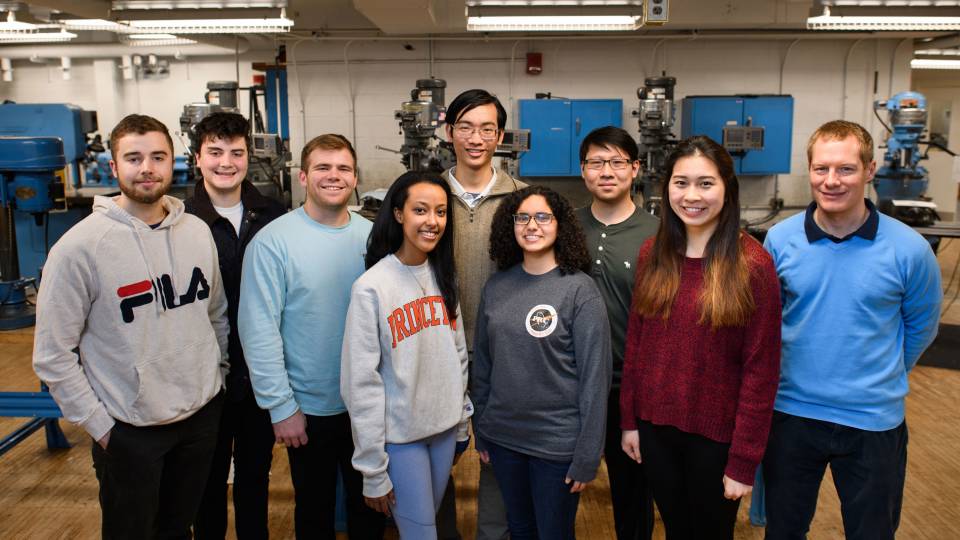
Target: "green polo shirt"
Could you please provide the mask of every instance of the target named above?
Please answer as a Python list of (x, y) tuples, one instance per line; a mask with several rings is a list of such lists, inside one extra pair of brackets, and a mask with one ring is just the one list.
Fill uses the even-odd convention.
[(635, 267), (640, 247), (646, 239), (656, 234), (660, 221), (638, 206), (633, 214), (621, 223), (606, 225), (596, 219), (588, 206), (576, 211), (586, 237), (587, 245), (591, 258), (591, 274), (599, 289), (606, 305), (611, 329), (611, 347), (613, 359), (613, 387), (619, 388), (622, 371), (628, 317), (635, 280)]

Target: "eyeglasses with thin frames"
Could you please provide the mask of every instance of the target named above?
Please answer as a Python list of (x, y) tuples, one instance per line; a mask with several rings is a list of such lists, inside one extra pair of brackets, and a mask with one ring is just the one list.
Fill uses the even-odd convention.
[(592, 170), (601, 170), (608, 162), (613, 170), (623, 170), (629, 168), (633, 162), (626, 158), (617, 157), (605, 160), (603, 159), (587, 159), (583, 161), (586, 168)]
[(531, 218), (539, 225), (546, 225), (551, 223), (554, 218), (553, 214), (545, 212), (537, 212), (532, 215), (525, 213), (512, 214), (515, 225), (526, 225), (530, 222)]
[(453, 130), (456, 136), (461, 139), (469, 139), (475, 133), (479, 133), (480, 138), (483, 140), (488, 141), (496, 139), (498, 134), (498, 130), (496, 127), (488, 126), (475, 127), (469, 124), (463, 123), (456, 123)]

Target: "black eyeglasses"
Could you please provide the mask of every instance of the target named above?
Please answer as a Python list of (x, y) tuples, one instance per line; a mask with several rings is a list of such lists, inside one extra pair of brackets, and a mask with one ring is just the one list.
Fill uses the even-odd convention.
[(587, 169), (596, 170), (602, 169), (607, 162), (608, 162), (613, 170), (622, 170), (628, 168), (632, 163), (632, 161), (626, 158), (613, 158), (608, 160), (598, 159), (587, 159), (583, 161), (584, 164)]
[(525, 213), (514, 214), (513, 218), (515, 225), (527, 225), (530, 221), (532, 217), (537, 224), (544, 225), (550, 224), (554, 218), (553, 214), (545, 212), (537, 212), (532, 215)]

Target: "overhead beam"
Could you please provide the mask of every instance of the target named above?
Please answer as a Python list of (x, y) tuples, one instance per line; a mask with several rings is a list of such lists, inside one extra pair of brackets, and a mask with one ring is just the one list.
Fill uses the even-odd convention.
[(935, 38), (929, 41), (917, 40), (914, 44), (914, 50), (935, 49), (947, 49), (960, 47), (960, 33), (956, 33), (951, 35)]
[(73, 15), (78, 18), (93, 19), (103, 19), (105, 20), (110, 18), (111, 2), (107, 0), (32, 0), (28, 3), (33, 6), (38, 6)]

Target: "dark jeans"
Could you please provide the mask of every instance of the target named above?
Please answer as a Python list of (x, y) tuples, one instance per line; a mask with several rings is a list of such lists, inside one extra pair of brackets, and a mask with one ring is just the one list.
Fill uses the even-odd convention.
[(620, 421), (619, 388), (611, 389), (608, 405), (607, 427), (604, 454), (609, 480), (617, 540), (650, 540), (654, 525), (654, 514), (652, 493), (646, 480), (643, 466), (630, 459), (622, 449)]
[(354, 449), (349, 418), (346, 412), (332, 416), (316, 416), (306, 415), (308, 444), (297, 448), (287, 448), (293, 485), (295, 493), (295, 531), (298, 539), (335, 539), (335, 510), (338, 466), (343, 479), (348, 520), (348, 533), (351, 540), (382, 539), (385, 523), (385, 516), (366, 506), (362, 494), (362, 475), (352, 467), (351, 460)]
[(107, 539), (191, 539), (191, 527), (198, 509), (216, 443), (218, 426), (223, 400), (222, 392), (187, 419), (170, 424), (154, 426), (134, 426), (118, 421), (112, 429), (106, 451), (94, 440), (92, 447), (93, 464), (100, 487), (99, 497), (102, 513), (102, 538)]
[(196, 540), (224, 539), (227, 531), (227, 481), (232, 455), (234, 463), (233, 498), (236, 536), (239, 540), (268, 539), (268, 499), (269, 475), (275, 438), (269, 413), (258, 407), (252, 392), (248, 390), (239, 401), (226, 401), (221, 419), (217, 444), (202, 501), (194, 526), (194, 532)]
[(506, 509), (511, 540), (573, 540), (575, 536), (575, 522), (580, 493), (570, 494), (571, 485), (564, 483), (571, 462), (553, 461), (522, 454), (492, 443), (486, 442), (494, 472), (500, 487)]
[(644, 421), (638, 421), (641, 454), (656, 503), (664, 523), (667, 540), (684, 539), (732, 539), (740, 500), (724, 499), (723, 477), (730, 445), (714, 441), (700, 435), (683, 432), (672, 426), (663, 426)]
[(763, 466), (766, 489), (767, 539), (804, 539), (814, 515), (820, 486), (826, 467), (829, 463), (840, 502), (846, 539), (880, 540), (893, 539), (899, 523), (906, 469), (908, 436), (906, 423), (887, 431), (873, 432), (823, 421), (800, 417), (774, 411), (772, 426)]

